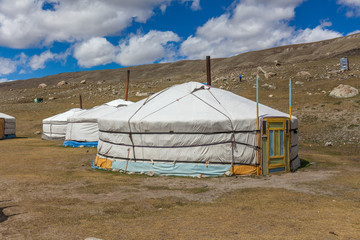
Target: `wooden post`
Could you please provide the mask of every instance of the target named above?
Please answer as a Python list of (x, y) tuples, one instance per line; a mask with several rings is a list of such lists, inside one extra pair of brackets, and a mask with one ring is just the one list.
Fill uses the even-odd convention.
[(259, 78), (259, 74), (257, 74), (256, 79), (256, 143), (257, 149), (256, 153), (257, 171), (257, 176), (261, 175), (260, 174), (260, 164), (259, 160), (260, 152), (259, 154), (260, 149), (259, 142), (259, 107), (259, 99), (258, 88), (259, 82), (258, 84)]
[(82, 106), (82, 97), (81, 93), (79, 97), (80, 101), (80, 109), (84, 108)]
[(210, 60), (210, 56), (206, 56), (206, 63), (207, 79), (207, 85), (210, 86), (211, 84), (211, 71)]
[(291, 86), (292, 88), (291, 83), (291, 79), (289, 79), (289, 110), (290, 122), (291, 124), (292, 114), (292, 91)]
[(289, 155), (288, 153), (289, 159), (289, 169), (286, 170), (292, 171), (291, 170), (290, 160), (291, 152), (291, 144), (292, 138), (291, 134), (292, 116), (292, 92), (291, 77), (289, 80), (289, 123), (288, 127), (289, 135)]
[(130, 74), (130, 70), (127, 70), (127, 77), (126, 82), (125, 97), (125, 101), (129, 100), (128, 99), (128, 90), (129, 82)]

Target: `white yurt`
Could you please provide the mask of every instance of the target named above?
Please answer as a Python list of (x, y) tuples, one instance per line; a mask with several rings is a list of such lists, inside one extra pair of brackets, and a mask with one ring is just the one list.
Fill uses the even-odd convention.
[(42, 139), (47, 140), (63, 140), (65, 139), (66, 131), (68, 123), (68, 118), (73, 116), (75, 114), (86, 110), (78, 108), (74, 108), (67, 111), (50, 117), (45, 119), (43, 119), (43, 132)]
[(2, 113), (0, 113), (0, 140), (3, 139), (15, 138), (16, 136), (16, 119), (13, 117), (9, 115)]
[(65, 140), (63, 146), (72, 147), (78, 147), (82, 146), (87, 147), (96, 147), (98, 143), (99, 134), (98, 123), (98, 119), (107, 114), (116, 112), (120, 109), (125, 107), (131, 104), (133, 102), (123, 100), (121, 99), (117, 99), (99, 106), (96, 106), (88, 110), (75, 113), (74, 115), (68, 118), (68, 125), (66, 133)]
[(163, 175), (196, 176), (218, 176), (228, 172), (235, 174), (265, 174), (288, 172), (297, 169), (300, 165), (300, 160), (298, 156), (297, 118), (292, 116), (291, 125), (289, 115), (264, 105), (259, 104), (259, 131), (257, 127), (256, 102), (247, 99), (230, 92), (195, 82), (191, 82), (183, 84), (176, 85), (152, 95), (148, 98), (135, 103), (120, 111), (105, 115), (99, 120), (99, 129), (100, 133), (97, 156), (93, 167), (117, 171), (153, 173)]

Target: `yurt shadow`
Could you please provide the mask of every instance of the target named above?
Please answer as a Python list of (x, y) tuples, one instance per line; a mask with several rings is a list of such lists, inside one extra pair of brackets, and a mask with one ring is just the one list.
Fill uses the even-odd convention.
[(4, 210), (8, 208), (15, 207), (17, 207), (17, 205), (14, 205), (10, 206), (0, 207), (0, 223), (7, 221), (9, 218), (17, 215), (19, 215), (22, 213), (10, 214), (8, 215), (4, 213)]

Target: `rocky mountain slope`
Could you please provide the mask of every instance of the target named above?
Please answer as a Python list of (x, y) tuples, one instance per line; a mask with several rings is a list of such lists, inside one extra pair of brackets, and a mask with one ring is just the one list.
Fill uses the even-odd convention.
[[(302, 144), (315, 145), (331, 141), (335, 145), (354, 146), (358, 144), (360, 139), (360, 95), (349, 98), (335, 98), (330, 96), (330, 91), (341, 84), (360, 89), (360, 33), (350, 36), (314, 43), (285, 46), (259, 51), (249, 52), (228, 58), (212, 59), (211, 63), (212, 73), (212, 82), (215, 87), (223, 88), (248, 98), (255, 100), (255, 85), (256, 73), (260, 67), (262, 71), (260, 75), (260, 102), (288, 113), (288, 81), (292, 78), (293, 88), (293, 114), (299, 118)], [(4, 112), (15, 116), (19, 119), (27, 122), (18, 124), (19, 133), (25, 135), (32, 135), (35, 130), (41, 130), (41, 119), (78, 105), (80, 93), (82, 95), (84, 107), (88, 108), (118, 98), (123, 98), (127, 70), (131, 70), (130, 79), (129, 100), (136, 101), (141, 99), (168, 86), (184, 82), (193, 81), (206, 82), (205, 61), (200, 60), (180, 61), (172, 63), (154, 64), (109, 70), (85, 71), (59, 74), (36, 79), (0, 83), (0, 112)], [(340, 71), (339, 58), (345, 56), (349, 57), (350, 71)], [(33, 103), (33, 98), (43, 98), (44, 102), (40, 104)], [(244, 77), (241, 83), (238, 78), (239, 73)], [(37, 88), (42, 83), (47, 86), (43, 88)]]

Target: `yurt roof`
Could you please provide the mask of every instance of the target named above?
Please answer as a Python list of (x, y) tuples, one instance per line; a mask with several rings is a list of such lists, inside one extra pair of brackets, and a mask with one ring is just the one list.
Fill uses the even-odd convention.
[(43, 119), (43, 123), (48, 123), (56, 121), (57, 122), (67, 122), (67, 119), (73, 115), (78, 112), (85, 111), (87, 111), (86, 110), (78, 108), (74, 108), (62, 113), (60, 113), (58, 114), (45, 119)]
[(121, 99), (117, 99), (102, 105), (96, 106), (90, 109), (83, 111), (75, 113), (73, 116), (69, 117), (68, 121), (71, 122), (80, 122), (84, 121), (89, 122), (97, 122), (97, 119), (102, 116), (110, 113), (115, 112), (120, 108), (132, 104), (132, 102), (123, 100)]
[(133, 103), (134, 102), (128, 101), (126, 101), (122, 99), (118, 99), (105, 103), (107, 105), (115, 107), (126, 106), (127, 106)]
[[(256, 118), (256, 102), (245, 98), (225, 90), (208, 86), (197, 82), (189, 82), (182, 84), (176, 85), (154, 94), (148, 98), (135, 103), (120, 111), (103, 116), (100, 122), (99, 126), (101, 130), (110, 131), (117, 131), (119, 127), (119, 121), (129, 123), (121, 125), (123, 131), (155, 131), (160, 132), (164, 131), (199, 132), (233, 130), (254, 130)], [(264, 105), (259, 104), (259, 113), (260, 117), (289, 117), (289, 115)], [(136, 129), (141, 125), (141, 129)]]
[(0, 118), (9, 119), (15, 119), (15, 117), (2, 113), (0, 113)]

